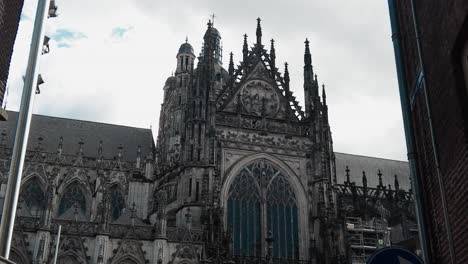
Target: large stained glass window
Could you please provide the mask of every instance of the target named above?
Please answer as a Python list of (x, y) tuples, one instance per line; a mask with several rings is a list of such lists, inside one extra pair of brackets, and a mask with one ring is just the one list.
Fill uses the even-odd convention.
[(121, 215), (125, 206), (125, 200), (121, 188), (116, 185), (114, 185), (110, 188), (111, 210), (112, 220), (114, 220), (118, 219)]
[(45, 196), (44, 192), (41, 187), (41, 186), (36, 178), (34, 178), (26, 183), (23, 189), (21, 194), (25, 204), (26, 208), (32, 216), (40, 216), (45, 207)]
[(82, 211), (81, 212), (84, 216), (86, 213), (86, 199), (81, 187), (78, 183), (72, 183), (72, 184), (68, 186), (64, 192), (60, 202), (59, 209), (59, 216), (66, 212), (68, 209), (72, 208), (76, 205), (77, 209)]
[(265, 247), (265, 238), (270, 231), (273, 236), (273, 253), (274, 257), (289, 259), (295, 259), (299, 258), (298, 220), (298, 211), (296, 197), (285, 175), (271, 163), (266, 160), (261, 159), (247, 165), (236, 175), (229, 189), (227, 204), (227, 220), (228, 228), (232, 229), (233, 245), (233, 251), (234, 255), (252, 256), (261, 256), (262, 246)]

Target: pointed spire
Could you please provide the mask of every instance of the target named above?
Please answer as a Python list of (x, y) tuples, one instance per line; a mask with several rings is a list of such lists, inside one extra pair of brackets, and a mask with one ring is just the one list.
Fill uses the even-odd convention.
[(134, 226), (135, 224), (136, 213), (137, 211), (135, 202), (133, 202), (132, 205), (130, 218), (131, 218), (131, 225)]
[(274, 39), (271, 39), (270, 57), (271, 61), (271, 69), (274, 71), (276, 71), (275, 64), (276, 56), (274, 44)]
[(288, 92), (289, 90), (289, 83), (290, 81), (288, 68), (288, 64), (289, 63), (285, 62), (285, 70), (284, 77), (285, 87)]
[(185, 43), (188, 43), (188, 36), (186, 36)]
[(347, 165), (345, 170), (346, 174), (346, 183), (348, 183), (349, 185), (350, 181), (350, 171), (348, 166)]
[(261, 19), (259, 18), (257, 18), (257, 28), (256, 32), (257, 40), (257, 44), (258, 46), (262, 45), (261, 41), (262, 35), (261, 23)]
[(231, 51), (230, 55), (229, 66), (228, 71), (230, 76), (232, 76), (234, 72), (233, 54)]
[(36, 151), (42, 151), (42, 144), (43, 138), (41, 134), (37, 139), (38, 140), (37, 143)]
[(305, 47), (304, 62), (305, 66), (310, 66), (312, 65), (311, 56), (309, 45), (309, 42), (307, 38), (306, 38), (305, 42), (303, 43), (305, 43)]
[(239, 115), (242, 111), (241, 95), (240, 91), (237, 96), (237, 113), (239, 113)]
[(118, 149), (118, 162), (120, 162), (122, 158), (122, 152), (123, 148), (122, 144), (119, 144)]
[(57, 153), (59, 157), (62, 155), (63, 151), (63, 137), (61, 136), (59, 140), (58, 148), (57, 149)]
[(326, 85), (322, 84), (322, 94), (323, 104), (326, 106), (327, 105), (326, 98), (325, 86)]
[(365, 171), (363, 171), (362, 174), (363, 174), (362, 178), (363, 186), (366, 187), (367, 187), (367, 179)]
[(244, 34), (243, 50), (243, 58), (244, 64), (247, 60), (248, 54), (248, 47), (247, 36), (248, 38), (247, 34)]
[(83, 154), (83, 147), (84, 143), (82, 137), (78, 143), (79, 145), (79, 150), (78, 155), (82, 156)]
[(394, 175), (394, 180), (395, 190), (398, 191), (399, 191), (399, 183), (397, 175)]
[(383, 173), (382, 175), (381, 170), (378, 170), (378, 172), (377, 176), (378, 174), (379, 186), (383, 186), (382, 187), (384, 186), (383, 183), (382, 177)]
[(99, 141), (98, 152), (98, 157), (102, 157), (103, 149), (103, 141), (101, 140)]
[(141, 165), (141, 145), (138, 145), (137, 148), (136, 166), (137, 169), (140, 169)]

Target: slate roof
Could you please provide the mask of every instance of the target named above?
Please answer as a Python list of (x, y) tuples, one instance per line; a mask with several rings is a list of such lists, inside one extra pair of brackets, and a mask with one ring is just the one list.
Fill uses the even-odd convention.
[(348, 166), (350, 173), (350, 181), (355, 182), (357, 186), (362, 186), (362, 172), (365, 171), (366, 173), (368, 187), (376, 187), (379, 183), (377, 174), (379, 169), (381, 171), (383, 184), (387, 187), (390, 183), (394, 189), (394, 175), (397, 175), (400, 189), (409, 190), (411, 186), (409, 175), (409, 166), (408, 162), (402, 161), (355, 155), (335, 152), (336, 162), (337, 184), (343, 184), (346, 180), (346, 166)]
[(193, 54), (194, 56), (194, 51), (192, 45), (187, 42), (181, 45), (179, 49), (178, 54), (183, 53)]
[[(52, 153), (57, 153), (57, 148), (61, 137), (63, 137), (63, 154), (68, 155), (77, 155), (79, 148), (79, 142), (83, 141), (83, 153), (85, 157), (97, 157), (99, 144), (100, 139), (103, 141), (103, 155), (105, 159), (112, 159), (117, 156), (119, 144), (122, 144), (122, 160), (135, 162), (136, 158), (138, 146), (141, 146), (142, 157), (146, 156), (154, 145), (152, 133), (150, 129), (131, 127), (87, 121), (40, 115), (33, 115), (31, 123), (30, 134), (28, 142), (28, 150), (34, 150), (38, 145), (39, 137), (43, 137), (42, 146), (45, 152)], [(18, 112), (8, 111), (9, 120), (5, 122), (0, 122), (0, 133), (6, 132), (6, 146), (13, 148)]]

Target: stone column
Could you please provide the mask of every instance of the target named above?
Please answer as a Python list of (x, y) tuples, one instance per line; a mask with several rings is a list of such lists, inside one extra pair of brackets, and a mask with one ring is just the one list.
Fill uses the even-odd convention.
[(109, 237), (110, 236), (101, 234), (96, 236), (96, 240), (94, 254), (92, 259), (92, 263), (101, 264), (108, 263), (108, 260), (111, 255), (111, 250), (112, 250), (109, 239)]
[[(36, 264), (40, 264), (47, 263), (50, 251), (51, 241), (51, 235), (49, 230), (41, 230), (37, 231), (36, 236), (33, 255), (33, 263)], [(54, 244), (53, 242), (52, 245)]]
[(153, 247), (154, 247), (153, 254), (154, 252), (153, 260), (158, 264), (165, 264), (169, 262), (169, 256), (167, 239), (166, 218), (166, 214), (165, 210), (167, 203), (167, 193), (165, 190), (161, 190), (157, 193), (156, 197), (158, 204), (158, 211), (157, 216), (155, 238)]

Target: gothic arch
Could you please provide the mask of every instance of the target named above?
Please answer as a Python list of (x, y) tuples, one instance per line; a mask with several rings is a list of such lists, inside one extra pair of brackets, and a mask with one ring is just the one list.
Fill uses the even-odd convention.
[[(299, 257), (302, 259), (308, 259), (308, 246), (309, 242), (306, 235), (309, 233), (308, 208), (308, 203), (305, 188), (299, 178), (289, 166), (278, 158), (268, 154), (263, 153), (259, 153), (244, 157), (235, 163), (227, 170), (223, 180), (223, 183), (221, 191), (221, 205), (224, 210), (224, 223), (227, 223), (228, 217), (227, 210), (228, 206), (227, 202), (229, 198), (229, 194), (231, 186), (243, 168), (257, 161), (263, 160), (273, 165), (285, 176), (284, 178), (292, 189), (297, 203), (298, 215), (298, 225)], [(272, 182), (273, 178), (269, 180)], [(225, 227), (227, 229), (226, 224)]]
[[(66, 184), (65, 186), (63, 185), (56, 191), (59, 193), (57, 201), (55, 208), (56, 215), (59, 217), (67, 211), (65, 210), (71, 209), (70, 205), (62, 204), (63, 203), (73, 203), (73, 201), (68, 201), (63, 199), (73, 199), (72, 195), (76, 195), (75, 196), (76, 201), (74, 201), (82, 211), (83, 215), (87, 218), (89, 218), (92, 203), (91, 192), (88, 185), (77, 178), (75, 178)], [(71, 189), (74, 192), (70, 192)]]
[(143, 264), (140, 260), (132, 255), (127, 255), (123, 256), (117, 260), (112, 262), (114, 264)]
[(40, 176), (34, 175), (26, 179), (28, 180), (22, 183), (20, 195), (24, 202), (24, 205), (28, 208), (26, 208), (31, 216), (37, 216), (45, 209), (46, 203), (46, 184), (42, 182)]
[(123, 209), (127, 207), (126, 204), (126, 200), (125, 189), (118, 183), (111, 183), (108, 188), (111, 210), (111, 215), (112, 221), (114, 221), (118, 219), (121, 215), (123, 213)]
[(24, 173), (21, 181), (23, 185), (28, 182), (32, 179), (37, 179), (40, 183), (42, 186), (44, 190), (47, 185), (48, 185), (48, 180), (46, 175), (45, 172), (39, 172), (35, 171), (28, 173)]
[(19, 250), (13, 247), (12, 247), (10, 251), (9, 260), (10, 260), (17, 264), (28, 264), (29, 262), (28, 258)]
[(87, 262), (80, 256), (74, 252), (73, 251), (69, 251), (59, 255), (57, 262), (59, 264), (86, 264)]

